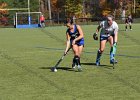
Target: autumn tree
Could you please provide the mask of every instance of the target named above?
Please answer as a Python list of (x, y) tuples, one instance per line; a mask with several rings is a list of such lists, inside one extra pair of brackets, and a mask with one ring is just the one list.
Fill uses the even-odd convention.
[(66, 16), (68, 16), (69, 17), (73, 15), (81, 16), (82, 14), (83, 7), (82, 4), (82, 0), (66, 0), (65, 3), (65, 7), (64, 5)]
[[(0, 18), (4, 16), (4, 15), (8, 13), (7, 10), (0, 10)], [(7, 3), (3, 2), (1, 2), (0, 5), (0, 9), (5, 9), (3, 8), (7, 7)]]

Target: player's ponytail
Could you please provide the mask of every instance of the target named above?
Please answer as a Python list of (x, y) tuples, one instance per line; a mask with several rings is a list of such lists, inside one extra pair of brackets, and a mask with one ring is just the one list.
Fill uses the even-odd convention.
[(68, 18), (65, 23), (66, 24), (71, 23), (69, 24), (73, 24), (73, 19)]

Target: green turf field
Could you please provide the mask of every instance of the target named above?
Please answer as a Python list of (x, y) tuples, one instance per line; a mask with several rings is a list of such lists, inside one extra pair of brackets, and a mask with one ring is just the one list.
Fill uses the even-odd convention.
[(97, 26), (89, 25), (82, 26), (84, 32), (85, 40), (85, 47), (83, 53), (81, 57), (81, 61), (83, 69), (83, 72), (78, 72), (71, 69), (73, 54), (71, 50), (59, 66), (58, 72), (54, 73), (50, 71), (50, 68), (53, 67), (62, 55), (66, 46), (65, 41), (65, 33), (66, 27), (62, 26), (56, 27), (47, 27), (44, 29), (24, 29), (4, 28), (0, 28), (0, 100), (140, 100), (140, 37), (140, 24), (133, 24), (133, 31), (124, 31), (124, 25), (119, 25), (120, 29), (119, 34), (119, 41), (117, 47), (117, 53), (116, 58), (119, 64), (115, 65), (115, 69), (113, 69), (109, 62), (109, 54), (110, 48), (108, 43), (101, 60), (101, 67), (96, 67), (95, 64), (96, 53), (99, 46), (99, 42), (92, 39), (92, 34), (94, 33)]

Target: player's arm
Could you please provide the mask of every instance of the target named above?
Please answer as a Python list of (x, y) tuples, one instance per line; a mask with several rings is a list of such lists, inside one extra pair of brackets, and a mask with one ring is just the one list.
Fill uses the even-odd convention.
[(70, 47), (70, 37), (67, 31), (66, 36), (66, 48), (64, 53), (66, 53)]
[(117, 23), (114, 31), (114, 44), (116, 44), (118, 40), (118, 26)]
[(97, 35), (101, 27), (99, 24), (98, 26), (95, 33), (93, 34), (93, 38), (94, 40), (98, 40), (98, 35)]
[(101, 27), (99, 24), (96, 30), (96, 33), (97, 35)]
[(118, 39), (118, 32), (119, 31), (115, 32), (114, 37), (114, 43), (117, 43)]
[(133, 23), (133, 19), (131, 17), (131, 23)]

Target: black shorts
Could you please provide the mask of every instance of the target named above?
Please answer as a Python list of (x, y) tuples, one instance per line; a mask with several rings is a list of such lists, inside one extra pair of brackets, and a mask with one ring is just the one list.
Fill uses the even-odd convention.
[(44, 23), (46, 21), (41, 21), (41, 23)]

